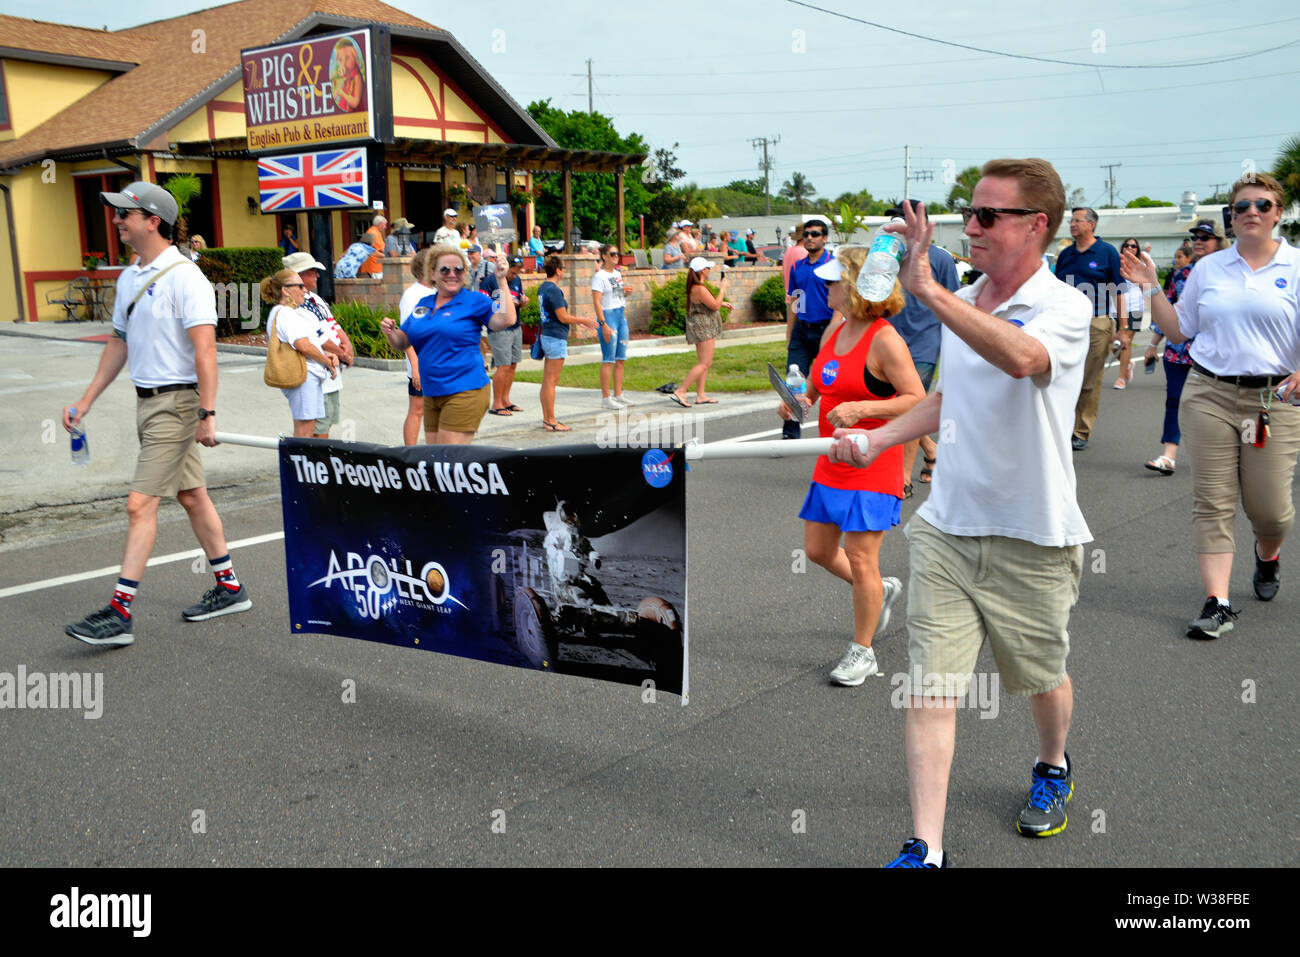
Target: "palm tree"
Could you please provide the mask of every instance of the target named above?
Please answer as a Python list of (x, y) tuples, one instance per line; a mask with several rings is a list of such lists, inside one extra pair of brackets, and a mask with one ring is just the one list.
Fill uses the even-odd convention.
[(186, 219), (191, 201), (200, 195), (202, 187), (199, 177), (191, 173), (172, 174), (162, 186), (174, 197), (178, 207), (178, 216), (176, 221), (174, 238), (179, 245), (188, 242), (188, 227)]
[(796, 171), (781, 187), (779, 194), (782, 198), (792, 201), (801, 213), (808, 199), (816, 194), (816, 189), (804, 176), (801, 172)]
[(1300, 201), (1300, 134), (1289, 138), (1282, 143), (1279, 154), (1273, 169), (1273, 174), (1282, 184), (1287, 205)]
[[(978, 167), (973, 166), (965, 169), (958, 175), (948, 195), (946, 203), (949, 211), (955, 211), (962, 205), (969, 205), (972, 197), (974, 187), (980, 178), (980, 171)], [(958, 202), (964, 199), (964, 203)]]

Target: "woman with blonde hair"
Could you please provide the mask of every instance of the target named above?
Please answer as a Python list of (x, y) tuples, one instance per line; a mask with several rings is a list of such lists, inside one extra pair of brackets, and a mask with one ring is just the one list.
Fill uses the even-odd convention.
[[(394, 350), (403, 351), (412, 346), (417, 354), (423, 405), (426, 444), (470, 444), (490, 404), (490, 388), (481, 351), (481, 331), (484, 326), (493, 331), (513, 325), (516, 317), (513, 299), (503, 296), (499, 306), (489, 297), (467, 289), (464, 281), (468, 263), (460, 249), (449, 245), (433, 246), (422, 261), (426, 280), (432, 278), (434, 294), (421, 297), (402, 315), (400, 328), (390, 317), (381, 321), (381, 330)], [(504, 283), (507, 269), (504, 255), (496, 255), (497, 282)]]
[(281, 390), (289, 402), (295, 437), (311, 438), (315, 432), (316, 421), (326, 415), (322, 384), (325, 378), (332, 378), (337, 374), (338, 357), (324, 352), (321, 347), (329, 335), (323, 323), (310, 317), (301, 307), (305, 297), (305, 285), (298, 273), (285, 268), (262, 280), (260, 290), (262, 301), (274, 305), (268, 319), (268, 334), (289, 345), (307, 359), (307, 377), (297, 388)]
[[(852, 642), (829, 678), (839, 685), (857, 686), (879, 670), (871, 641), (888, 626), (891, 607), (903, 587), (897, 578), (881, 578), (878, 559), (885, 532), (899, 523), (904, 492), (903, 445), (889, 447), (866, 469), (831, 462), (827, 455), (819, 456), (800, 516), (805, 522), (805, 546), (807, 557), (853, 586), (854, 628)], [(905, 341), (887, 320), (905, 307), (905, 297), (898, 283), (882, 303), (867, 302), (859, 295), (855, 283), (868, 253), (867, 247), (841, 247), (834, 257), (813, 272), (828, 284), (828, 306), (844, 315), (845, 320), (824, 338), (820, 351), (812, 363), (801, 402), (809, 408), (820, 400), (819, 435), (829, 438), (837, 428), (874, 428), (904, 413), (923, 399), (925, 392)], [(784, 420), (793, 417), (784, 403), (777, 410)]]
[[(414, 348), (408, 345), (405, 350), (406, 370), (408, 381), (408, 410), (403, 426), (403, 444), (408, 445), (417, 445), (421, 436), (423, 413), (423, 394), (420, 387), (419, 360)], [(431, 284), (433, 245), (418, 251), (409, 267), (415, 281), (405, 289), (399, 303), (399, 318), (408, 315), (417, 303), (427, 296), (436, 294)]]

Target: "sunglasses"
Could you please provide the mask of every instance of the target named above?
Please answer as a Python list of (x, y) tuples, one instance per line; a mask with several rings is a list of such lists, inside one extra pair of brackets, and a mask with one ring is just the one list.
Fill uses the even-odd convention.
[(1231, 205), (1233, 210), (1237, 215), (1244, 215), (1252, 206), (1261, 213), (1268, 213), (1275, 205), (1272, 200), (1265, 198), (1260, 198), (1252, 201), (1248, 200), (1240, 200)]
[(282, 286), (285, 288), (303, 287), (306, 285), (300, 281), (296, 283), (286, 283)]
[(1126, 249), (1138, 250), (1139, 246), (1136, 244), (1123, 244), (1121, 248)]
[(806, 238), (811, 237), (821, 237), (826, 235), (825, 231), (817, 230), (805, 230), (801, 235)]
[(968, 206), (962, 208), (961, 213), (964, 224), (968, 223), (972, 217), (976, 218), (980, 226), (987, 229), (993, 226), (999, 214), (1018, 215), (1028, 215), (1043, 212), (1036, 209), (1008, 208), (980, 207), (972, 207)]
[(1211, 241), (1216, 239), (1216, 236), (1211, 232), (1198, 232), (1193, 235), (1192, 242), (1201, 241)]
[(457, 276), (457, 277), (462, 276), (465, 271), (465, 267), (461, 266), (455, 267), (440, 266), (438, 270), (439, 274), (443, 276), (447, 276), (453, 274)]

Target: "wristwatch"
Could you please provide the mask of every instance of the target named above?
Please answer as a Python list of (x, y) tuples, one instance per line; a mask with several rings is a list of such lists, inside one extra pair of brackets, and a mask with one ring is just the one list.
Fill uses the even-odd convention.
[(198, 411), (198, 415), (201, 420), (206, 418), (215, 416), (216, 414), (215, 410), (212, 410), (200, 408)]

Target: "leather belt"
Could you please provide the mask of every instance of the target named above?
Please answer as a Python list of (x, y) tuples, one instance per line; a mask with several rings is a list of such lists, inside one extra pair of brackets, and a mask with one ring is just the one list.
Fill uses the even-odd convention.
[(151, 388), (135, 387), (137, 396), (141, 398), (149, 398), (160, 394), (189, 389), (197, 391), (198, 387), (197, 383), (179, 383), (164, 386)]
[(1289, 377), (1286, 375), (1271, 376), (1253, 375), (1220, 375), (1210, 371), (1197, 362), (1193, 361), (1193, 368), (1204, 376), (1242, 388), (1259, 389), (1268, 388), (1272, 389)]

